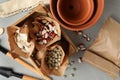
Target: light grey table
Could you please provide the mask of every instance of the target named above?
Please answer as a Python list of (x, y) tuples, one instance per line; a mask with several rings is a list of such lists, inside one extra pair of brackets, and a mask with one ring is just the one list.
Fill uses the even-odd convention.
[[(77, 53), (70, 58), (70, 62), (73, 61), (75, 61), (75, 63), (67, 69), (65, 74), (68, 76), (65, 78), (63, 76), (61, 77), (52, 76), (53, 80), (112, 80), (108, 75), (95, 67), (89, 64), (82, 62), (84, 63), (78, 63), (77, 58), (78, 60), (78, 57), (84, 52), (79, 52)], [(103, 24), (104, 22), (107, 18), (107, 17), (111, 16), (115, 18), (116, 20), (120, 21), (120, 0), (105, 0), (105, 6), (103, 14), (99, 21), (92, 27), (84, 31), (84, 32), (90, 36), (92, 40), (90, 41), (92, 42), (88, 42), (81, 38), (81, 36), (76, 35), (76, 33), (71, 31), (65, 30), (71, 38), (75, 44), (76, 45), (80, 42), (81, 42), (85, 43), (88, 48), (89, 46), (93, 41), (97, 34), (97, 33)], [(14, 71), (22, 73), (36, 77), (38, 77), (38, 78), (40, 77), (28, 69), (24, 67), (20, 64), (11, 59), (4, 55), (0, 53), (0, 66), (10, 67), (14, 69)], [(4, 34), (0, 36), (0, 45), (4, 46), (5, 48), (9, 49), (7, 38), (6, 29), (6, 27), (12, 24), (22, 17), (29, 12), (24, 12), (7, 18), (0, 18), (0, 27), (4, 27), (5, 29), (5, 30)], [(19, 79), (14, 77), (6, 78), (0, 75), (0, 80), (21, 80)], [(72, 68), (76, 68), (78, 69), (74, 72), (72, 70)], [(75, 75), (74, 77), (69, 76), (72, 74), (70, 73), (74, 73)], [(9, 0), (0, 0), (0, 2), (7, 1)], [(49, 3), (49, 0), (46, 2)], [(118, 79), (119, 80), (120, 80), (120, 78)]]

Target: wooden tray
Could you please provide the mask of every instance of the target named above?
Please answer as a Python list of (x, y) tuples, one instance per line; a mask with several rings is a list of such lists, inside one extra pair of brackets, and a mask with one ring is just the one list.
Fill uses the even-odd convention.
[[(36, 17), (42, 14), (43, 16), (43, 14), (47, 16), (52, 17), (51, 14), (44, 5), (40, 5), (35, 8), (29, 13), (17, 21), (13, 24), (10, 26), (19, 26), (19, 27), (23, 25), (24, 24), (26, 20), (35, 18)], [(38, 66), (35, 62), (32, 56), (32, 54), (29, 59), (30, 59), (31, 63), (31, 65), (27, 63), (29, 62), (26, 61), (21, 59), (19, 55), (19, 60), (16, 61), (20, 63), (31, 70), (35, 72), (39, 75), (46, 80), (52, 80), (50, 78), (45, 75), (40, 71)], [(69, 50), (67, 54), (68, 55), (70, 56), (75, 53), (79, 51), (78, 50), (71, 40), (66, 33), (62, 30), (61, 29), (62, 33), (62, 38), (63, 36), (68, 43), (69, 45), (68, 49), (69, 47), (68, 51)], [(13, 57), (13, 54), (9, 55), (11, 56), (12, 55)], [(17, 58), (12, 58), (15, 59)]]

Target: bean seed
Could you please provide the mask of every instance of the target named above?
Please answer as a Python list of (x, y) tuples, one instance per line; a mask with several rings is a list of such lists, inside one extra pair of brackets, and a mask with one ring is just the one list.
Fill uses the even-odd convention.
[(55, 67), (55, 69), (58, 69), (58, 67)]
[(85, 34), (82, 35), (83, 38), (87, 38), (87, 35)]
[(80, 57), (79, 59), (78, 57), (78, 62), (81, 63), (82, 63), (82, 57)]
[(70, 73), (70, 77), (74, 77), (75, 76), (73, 72), (71, 75)]
[(75, 62), (76, 61), (72, 61), (70, 62), (74, 64)]
[(83, 47), (79, 50), (84, 51), (87, 49), (84, 47)]
[(68, 75), (64, 75), (65, 79), (67, 76)]
[(47, 23), (47, 20), (42, 20), (43, 23)]
[(74, 71), (78, 70), (76, 68), (72, 68), (73, 72)]
[(82, 35), (83, 33), (83, 31), (77, 31), (78, 36), (79, 35)]
[(86, 40), (89, 41), (90, 41), (90, 37), (87, 37)]

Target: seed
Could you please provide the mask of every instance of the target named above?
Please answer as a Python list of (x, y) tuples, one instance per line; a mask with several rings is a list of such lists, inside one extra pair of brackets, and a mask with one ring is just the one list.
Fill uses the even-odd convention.
[(83, 47), (79, 50), (84, 51), (87, 49), (84, 47)]
[(90, 41), (90, 37), (87, 37), (86, 40), (89, 41)]
[(48, 60), (52, 61), (53, 59), (52, 58), (48, 56)]
[(70, 77), (74, 77), (75, 76), (73, 72), (71, 75), (70, 73)]
[(58, 69), (58, 67), (55, 67), (55, 69)]
[(72, 61), (70, 62), (74, 64), (75, 62), (76, 61)]
[(82, 43), (80, 43), (78, 47), (79, 50), (84, 51), (86, 50), (85, 45)]
[(43, 43), (46, 44), (47, 42), (47, 40), (43, 40)]
[(54, 33), (57, 34), (57, 32), (58, 31), (54, 30)]
[(45, 33), (44, 36), (44, 38), (48, 38), (48, 33)]
[(56, 60), (55, 58), (55, 62), (58, 62), (57, 58)]
[(82, 35), (83, 38), (87, 38), (88, 36), (85, 34)]
[(80, 43), (79, 46), (80, 48), (86, 46), (82, 43)]
[(47, 23), (47, 20), (42, 20), (42, 23)]
[(83, 33), (83, 31), (77, 31), (78, 36), (79, 35), (82, 35)]
[(41, 45), (45, 44), (41, 41), (37, 42)]
[(54, 31), (52, 25), (50, 24), (48, 24), (48, 28), (49, 26), (50, 31)]
[(39, 37), (41, 35), (38, 33), (35, 35)]
[(46, 30), (43, 30), (42, 33), (43, 36), (46, 32)]
[(4, 28), (0, 27), (0, 35), (2, 35), (4, 31)]
[(67, 76), (68, 75), (64, 75), (65, 79)]
[(62, 61), (60, 60), (62, 59), (58, 59), (58, 62)]
[(58, 66), (60, 66), (60, 63), (58, 63)]
[(79, 63), (82, 63), (82, 57), (79, 57), (78, 60)]
[(70, 64), (69, 62), (69, 66), (72, 66), (71, 62)]
[(72, 68), (73, 72), (74, 71), (78, 70), (76, 68)]

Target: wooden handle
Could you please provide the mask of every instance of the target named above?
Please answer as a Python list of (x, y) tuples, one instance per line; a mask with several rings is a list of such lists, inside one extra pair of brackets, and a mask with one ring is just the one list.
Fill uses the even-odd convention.
[(22, 79), (25, 80), (39, 80), (39, 79), (31, 77), (31, 76), (24, 75)]
[(27, 68), (31, 70), (46, 80), (52, 80), (47, 76), (45, 76), (42, 72), (37, 70), (31, 65), (22, 59), (18, 57), (16, 58), (15, 59), (9, 51), (6, 55), (11, 58), (15, 60), (17, 62), (21, 64)]

